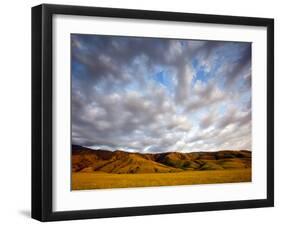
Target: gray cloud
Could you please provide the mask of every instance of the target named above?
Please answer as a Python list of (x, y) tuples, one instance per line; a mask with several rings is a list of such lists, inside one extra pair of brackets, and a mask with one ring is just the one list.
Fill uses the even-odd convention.
[[(227, 48), (234, 43), (220, 42), (136, 38), (73, 34), (71, 38), (72, 42), (72, 142), (83, 146), (105, 148), (111, 150), (121, 149), (147, 152), (209, 150), (251, 148), (251, 116), (250, 101), (241, 101), (242, 95), (250, 98), (250, 89), (242, 88), (235, 82), (243, 80), (243, 84), (249, 82), (251, 77), (246, 75), (250, 70), (250, 66), (248, 45), (239, 44), (240, 51), (237, 57), (233, 56), (234, 60), (225, 61), (216, 72), (213, 67), (220, 59), (221, 54), (225, 59), (228, 52)], [(209, 80), (203, 81), (197, 79), (199, 70), (193, 65), (195, 59), (208, 71)], [(231, 77), (221, 82), (222, 78), (226, 76), (227, 71)], [(227, 110), (220, 110), (226, 105)], [(227, 53), (220, 54), (222, 50)]]

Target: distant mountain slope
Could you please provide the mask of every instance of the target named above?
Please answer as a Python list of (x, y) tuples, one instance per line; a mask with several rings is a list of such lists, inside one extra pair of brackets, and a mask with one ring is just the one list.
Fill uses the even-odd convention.
[(182, 153), (178, 152), (174, 152), (151, 154), (131, 153), (118, 150), (113, 152), (105, 150), (95, 150), (81, 146), (73, 145), (72, 148), (72, 172), (101, 172), (121, 174), (148, 173), (157, 173), (178, 172), (188, 170), (215, 170), (232, 169), (251, 168), (251, 152), (246, 150), (232, 151), (204, 152)]

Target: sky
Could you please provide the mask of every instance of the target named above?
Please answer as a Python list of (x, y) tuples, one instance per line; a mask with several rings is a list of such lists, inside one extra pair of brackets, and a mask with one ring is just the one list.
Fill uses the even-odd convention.
[(183, 40), (159, 38), (129, 37), (79, 34), (71, 34), (72, 119), (72, 144), (80, 145), (96, 149), (117, 150), (146, 153), (155, 153), (173, 151), (183, 152), (251, 149), (251, 43), (198, 40)]

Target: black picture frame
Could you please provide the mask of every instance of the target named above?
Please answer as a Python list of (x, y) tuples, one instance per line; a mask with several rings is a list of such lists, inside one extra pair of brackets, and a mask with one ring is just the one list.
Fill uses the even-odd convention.
[[(265, 207), (269, 207), (274, 206), (274, 20), (266, 18), (240, 17), (234, 16), (211, 15), (169, 12), (136, 10), (126, 9), (73, 6), (43, 4), (32, 8), (32, 218), (42, 221), (73, 220), (76, 219), (99, 218), (173, 213), (203, 211), (236, 209)], [(83, 210), (79, 210), (55, 212), (52, 209), (53, 196), (52, 191), (52, 113), (53, 109), (52, 78), (52, 19), (55, 14), (105, 17), (170, 21), (220, 24), (229, 25), (239, 25), (267, 27), (267, 140), (267, 199), (231, 201), (188, 204), (175, 204), (155, 206)]]

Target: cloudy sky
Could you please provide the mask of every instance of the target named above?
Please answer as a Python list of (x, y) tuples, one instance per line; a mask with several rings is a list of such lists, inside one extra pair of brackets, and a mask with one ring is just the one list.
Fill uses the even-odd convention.
[(109, 150), (114, 150), (118, 149), (152, 153), (170, 151), (180, 151), (184, 152), (246, 149), (251, 149), (251, 43), (191, 40), (179, 40), (152, 38), (71, 34), (72, 112), (72, 143), (93, 148), (103, 148)]

